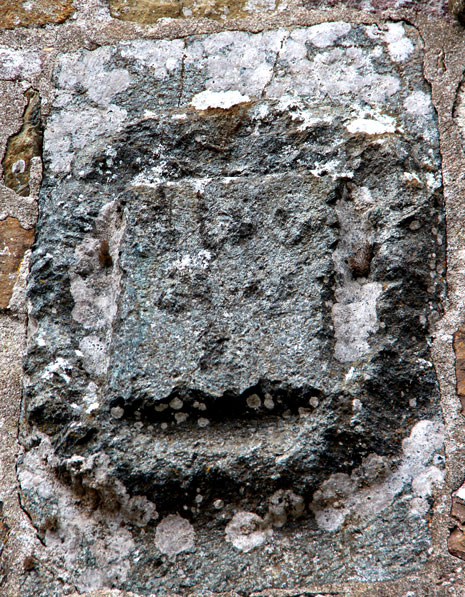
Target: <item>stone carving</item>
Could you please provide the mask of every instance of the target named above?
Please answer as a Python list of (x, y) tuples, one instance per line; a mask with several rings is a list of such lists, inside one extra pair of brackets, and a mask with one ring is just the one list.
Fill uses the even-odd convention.
[[(281, 562), (285, 561), (288, 588), (304, 575), (315, 582), (390, 579), (422, 568), (431, 542), (427, 519), (435, 484), (442, 482), (442, 426), (437, 383), (428, 345), (430, 327), (440, 314), (444, 287), (444, 226), (437, 130), (429, 90), (422, 73), (422, 43), (414, 28), (391, 22), (386, 29), (339, 22), (256, 34), (234, 31), (170, 41), (132, 41), (59, 57), (55, 74), (56, 98), (44, 132), (44, 177), (29, 287), (30, 311), (22, 440), (26, 450), (18, 465), (23, 504), (53, 555), (58, 576), (81, 591), (110, 586), (150, 595), (190, 589), (256, 591), (282, 583)], [(38, 593), (33, 569), (25, 595)], [(342, 569), (337, 563), (348, 548), (354, 555)], [(69, 543), (78, 544), (72, 558), (65, 553)]]

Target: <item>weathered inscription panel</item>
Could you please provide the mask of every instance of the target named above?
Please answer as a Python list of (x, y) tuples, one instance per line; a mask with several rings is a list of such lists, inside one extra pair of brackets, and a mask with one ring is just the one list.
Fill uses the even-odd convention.
[[(230, 32), (170, 41), (134, 41), (60, 57), (55, 74), (57, 96), (44, 133), (45, 173), (29, 289), (30, 312), (23, 436), (26, 451), (18, 466), (23, 501), (46, 544), (55, 550), (61, 577), (81, 591), (110, 585), (146, 594), (180, 590), (245, 591), (329, 581), (390, 579), (422, 568), (431, 545), (428, 524), (434, 485), (442, 480), (442, 430), (435, 374), (427, 342), (444, 294), (444, 228), (436, 119), (422, 71), (422, 45), (415, 29), (393, 22), (384, 30), (341, 22), (258, 34)], [(68, 542), (80, 542), (82, 563), (65, 555)]]

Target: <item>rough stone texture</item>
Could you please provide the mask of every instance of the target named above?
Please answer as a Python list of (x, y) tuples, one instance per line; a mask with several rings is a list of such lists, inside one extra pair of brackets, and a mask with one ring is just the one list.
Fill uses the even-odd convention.
[(465, 21), (465, 4), (464, 0), (449, 0), (448, 5), (449, 11), (463, 24)]
[(19, 222), (14, 218), (10, 217), (0, 222), (0, 308), (4, 308), (8, 307), (12, 296), (14, 287), (17, 281), (26, 252), (31, 248), (34, 238), (34, 231), (22, 228)]
[(138, 40), (59, 56), (54, 81), (57, 91), (44, 136), (45, 175), (29, 287), (31, 305), (22, 436), (25, 452), (18, 463), (22, 502), (46, 548), (46, 566), (33, 566), (21, 590), (23, 595), (48, 595), (65, 590), (87, 591), (112, 586), (144, 595), (229, 590), (247, 592), (298, 586), (303, 577), (315, 583), (389, 580), (422, 570), (432, 550), (430, 525), (433, 489), (443, 481), (443, 430), (438, 387), (429, 346), (430, 328), (440, 318), (445, 272), (444, 224), (436, 119), (422, 69), (422, 41), (414, 28), (390, 22), (385, 29), (341, 22), (259, 33), (229, 32), (169, 41)]
[(457, 393), (462, 403), (462, 410), (465, 410), (465, 333), (463, 330), (459, 330), (454, 336), (454, 348), (456, 359), (456, 371), (457, 389)]
[(462, 0), (449, 0), (449, 5), (447, 0), (350, 0), (303, 0), (304, 5), (309, 8), (329, 9), (335, 7), (344, 6), (370, 12), (380, 12), (392, 9), (394, 10), (407, 9), (441, 17), (447, 16), (448, 10), (453, 12), (456, 17), (457, 7)]
[(285, 5), (285, 1), (280, 4), (280, 0), (205, 0), (201, 1), (191, 0), (109, 0), (111, 13), (113, 17), (128, 21), (135, 21), (142, 24), (149, 24), (154, 23), (161, 18), (169, 18), (204, 17), (212, 19), (221, 19), (234, 18), (248, 16), (258, 9), (262, 12), (272, 12)]
[(452, 503), (451, 514), (458, 526), (451, 533), (448, 540), (448, 547), (451, 554), (462, 559), (465, 559), (465, 534), (464, 530), (465, 516), (465, 485), (457, 490), (452, 497)]
[(5, 521), (3, 517), (3, 505), (0, 501), (0, 586), (2, 585), (6, 574), (1, 557), (6, 543), (8, 539), (9, 528)]
[(0, 28), (9, 28), (29, 26), (41, 26), (50, 23), (60, 23), (66, 20), (73, 12), (73, 0), (29, 0), (25, 1), (17, 0), (2, 0), (0, 8)]

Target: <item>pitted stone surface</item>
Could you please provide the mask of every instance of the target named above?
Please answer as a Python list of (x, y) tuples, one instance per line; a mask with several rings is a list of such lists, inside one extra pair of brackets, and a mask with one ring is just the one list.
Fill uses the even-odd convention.
[[(444, 228), (436, 121), (422, 67), (422, 43), (415, 29), (391, 22), (383, 29), (340, 22), (253, 34), (235, 31), (171, 41), (133, 41), (59, 57), (55, 74), (57, 93), (44, 133), (44, 178), (29, 287), (30, 311), (23, 439), (26, 451), (18, 466), (23, 501), (49, 551), (58, 575), (80, 591), (112, 586), (145, 594), (191, 591), (250, 591), (312, 582), (389, 580), (422, 569), (432, 542), (427, 522), (435, 484), (442, 482), (442, 427), (437, 383), (428, 345), (430, 329), (439, 316), (444, 289)], [(24, 595), (51, 594), (46, 577), (32, 571)]]

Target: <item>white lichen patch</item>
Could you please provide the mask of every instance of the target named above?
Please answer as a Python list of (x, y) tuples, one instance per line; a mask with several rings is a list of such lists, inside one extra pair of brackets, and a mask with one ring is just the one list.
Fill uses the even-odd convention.
[(412, 42), (406, 34), (405, 29), (402, 23), (388, 23), (386, 30), (382, 30), (376, 24), (367, 27), (367, 34), (372, 39), (378, 40), (387, 44), (387, 49), (392, 60), (396, 62), (405, 62), (414, 51), (414, 46)]
[(131, 80), (128, 70), (118, 68), (113, 68), (109, 66), (112, 56), (112, 46), (103, 46), (93, 51), (73, 54), (65, 54), (59, 60), (58, 67), (59, 71), (58, 82), (62, 90), (72, 90), (78, 88), (79, 92), (86, 93), (91, 100), (102, 107), (108, 107), (115, 95), (125, 90), (129, 87)]
[(405, 35), (405, 30), (402, 23), (388, 23), (388, 30), (384, 35), (384, 39), (387, 43), (389, 53), (392, 59), (397, 62), (405, 62), (414, 50), (413, 42)]
[[(279, 99), (275, 109), (283, 115), (289, 115), (294, 122), (299, 123), (298, 130), (303, 131), (310, 128), (328, 125), (332, 122), (333, 117), (331, 109), (325, 106), (319, 106), (317, 111), (314, 104), (310, 104), (304, 100), (291, 94), (287, 93)], [(269, 106), (265, 103), (257, 103), (253, 109), (254, 111), (253, 116), (255, 120), (265, 119), (269, 112)]]
[(333, 305), (332, 312), (336, 340), (335, 353), (336, 358), (342, 362), (354, 361), (360, 358), (370, 350), (368, 339), (377, 329), (378, 325), (376, 309), (376, 302), (382, 291), (382, 285), (377, 282), (362, 284), (354, 282), (335, 291), (337, 302)]
[(205, 249), (201, 249), (197, 255), (190, 255), (188, 254), (184, 255), (177, 260), (170, 269), (174, 269), (179, 271), (183, 271), (187, 269), (208, 269), (212, 256), (211, 252)]
[(248, 95), (244, 95), (236, 90), (215, 92), (207, 90), (197, 94), (192, 98), (191, 103), (196, 110), (206, 110), (210, 108), (215, 108), (228, 109), (240, 103), (248, 102), (250, 99)]
[(120, 52), (121, 57), (137, 64), (139, 69), (149, 68), (157, 79), (164, 79), (177, 69), (180, 70), (185, 48), (185, 44), (183, 40), (160, 40), (156, 43), (146, 40), (139, 40), (122, 43)]
[(276, 10), (279, 3), (280, 5), (280, 0), (248, 0), (244, 8), (245, 11), (253, 13), (259, 12), (268, 12)]
[(415, 91), (406, 98), (404, 102), (404, 106), (408, 113), (414, 116), (425, 118), (426, 117), (430, 117), (433, 111), (433, 108), (430, 96), (422, 91)]
[[(314, 494), (311, 506), (317, 523), (320, 528), (327, 531), (337, 531), (348, 518), (368, 519), (380, 513), (392, 503), (396, 496), (408, 488), (412, 498), (418, 500), (412, 505), (411, 514), (422, 512), (423, 500), (432, 495), (434, 487), (441, 484), (444, 479), (444, 472), (431, 463), (433, 456), (444, 447), (444, 429), (441, 423), (425, 420), (419, 422), (413, 427), (409, 437), (405, 438), (402, 443), (403, 453), (401, 464), (393, 473), (387, 472), (387, 462), (383, 458), (376, 455), (371, 455), (371, 463), (365, 461), (359, 469), (355, 469), (351, 474), (338, 473), (330, 476)], [(371, 467), (372, 471), (367, 478), (366, 469)], [(378, 481), (380, 474), (386, 478)]]
[(71, 378), (68, 373), (72, 367), (69, 361), (59, 356), (55, 361), (47, 365), (41, 375), (42, 378), (48, 380), (52, 379), (54, 374), (58, 375), (60, 377), (67, 383), (71, 382)]
[(326, 162), (315, 161), (314, 167), (310, 171), (315, 177), (319, 178), (323, 176), (330, 176), (334, 180), (344, 177), (345, 178), (352, 178), (354, 174), (353, 172), (348, 170), (344, 170), (339, 160), (330, 160)]
[(366, 186), (358, 187), (352, 190), (352, 197), (354, 205), (355, 210), (362, 212), (372, 207), (375, 202), (372, 194), (370, 189)]
[(8, 47), (0, 46), (0, 80), (28, 79), (40, 73), (42, 67), (40, 57), (37, 52), (22, 50), (16, 50)]
[[(124, 232), (124, 223), (119, 219), (116, 202), (112, 201), (105, 205), (97, 218), (97, 231), (86, 236), (82, 242), (77, 245), (74, 254), (76, 263), (70, 270), (70, 290), (74, 303), (72, 318), (88, 333), (80, 339), (79, 351), (82, 363), (87, 372), (94, 376), (103, 375), (107, 370), (109, 362), (108, 351), (112, 335), (112, 323), (117, 313), (117, 300), (120, 290), (119, 246)], [(112, 263), (110, 270), (103, 265), (99, 258), (103, 241), (107, 243)], [(104, 239), (98, 237), (104, 231)]]
[(353, 134), (358, 133), (363, 133), (371, 135), (379, 135), (389, 133), (394, 133), (396, 130), (396, 126), (395, 119), (391, 117), (383, 115), (379, 115), (378, 118), (359, 118), (354, 120), (347, 125), (347, 131)]
[(265, 97), (272, 98), (281, 98), (285, 93), (321, 99), (328, 97), (343, 102), (351, 95), (354, 108), (361, 100), (371, 105), (382, 103), (398, 92), (400, 88), (400, 80), (393, 75), (377, 73), (372, 61), (375, 57), (368, 51), (349, 45), (345, 47), (328, 47), (310, 57), (308, 53), (307, 44), (312, 42), (312, 29), (296, 29), (284, 40), (279, 55), (279, 62), (287, 67), (279, 70), (267, 87)]
[[(93, 591), (116, 584), (121, 584), (127, 579), (135, 549), (135, 544), (130, 531), (123, 524), (125, 507), (114, 511), (109, 507), (105, 514), (80, 507), (75, 494), (70, 487), (60, 483), (51, 470), (55, 462), (53, 449), (48, 438), (42, 436), (40, 445), (24, 455), (18, 476), (24, 498), (36, 503), (38, 498), (47, 501), (47, 510), (43, 514), (43, 519), (35, 520), (40, 528), (52, 527), (44, 532), (44, 541), (49, 553), (49, 563), (60, 577), (75, 586), (79, 592)], [(77, 455), (68, 460), (71, 470), (83, 472), (93, 470), (95, 462)], [(77, 545), (85, 546), (91, 564), (84, 568), (80, 563), (81, 550), (75, 549)], [(140, 507), (139, 503), (129, 504), (130, 500), (126, 495), (129, 510)], [(156, 515), (153, 505), (147, 507), (151, 518)], [(57, 521), (52, 525), (46, 524), (51, 520)], [(109, 481), (101, 478), (102, 485)]]
[[(119, 131), (127, 116), (127, 110), (111, 104), (104, 109), (99, 109), (92, 106), (80, 107), (70, 104), (68, 109), (54, 113), (50, 117), (44, 135), (44, 155), (48, 158), (51, 171), (57, 174), (70, 172), (72, 162), (76, 152), (85, 148), (99, 137)], [(64, 93), (59, 99), (63, 101), (69, 101), (70, 97)]]
[(155, 542), (157, 547), (162, 553), (172, 557), (184, 551), (192, 549), (194, 545), (195, 533), (193, 526), (185, 519), (177, 515), (168, 515), (159, 523), (156, 529)]
[(264, 543), (273, 534), (272, 530), (266, 527), (262, 518), (255, 513), (243, 511), (239, 511), (233, 517), (226, 527), (225, 532), (226, 536), (226, 540), (239, 550), (243, 552), (248, 552)]
[(273, 76), (273, 69), (276, 57), (286, 33), (282, 30), (278, 30), (260, 33), (253, 36), (245, 32), (235, 31), (229, 31), (210, 36), (200, 37), (192, 42), (187, 49), (185, 61), (185, 69), (202, 70), (205, 74), (203, 88), (212, 91), (225, 91), (236, 90), (240, 93), (252, 97), (260, 97), (264, 89)]
[(333, 23), (323, 23), (309, 28), (309, 39), (313, 45), (319, 48), (325, 48), (334, 44), (336, 40), (347, 35), (351, 29), (351, 24), (344, 22), (335, 22)]
[(83, 337), (79, 344), (79, 347), (82, 353), (83, 365), (88, 372), (95, 375), (101, 375), (106, 372), (108, 365), (108, 357), (106, 353), (107, 348), (104, 342), (102, 342), (98, 336), (92, 335), (93, 334)]

